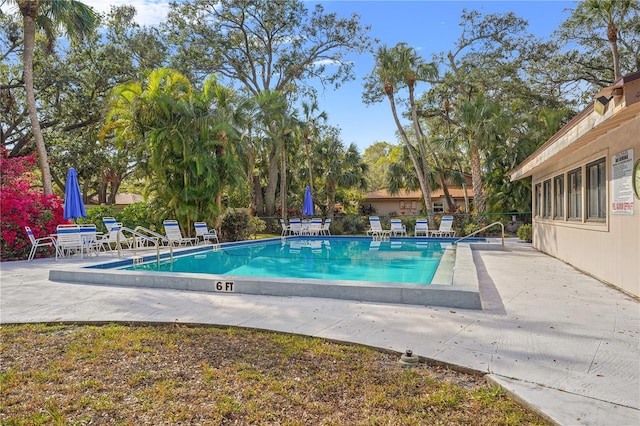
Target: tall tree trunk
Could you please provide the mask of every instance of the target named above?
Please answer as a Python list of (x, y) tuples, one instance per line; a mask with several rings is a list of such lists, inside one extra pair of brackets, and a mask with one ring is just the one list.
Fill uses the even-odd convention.
[(396, 126), (409, 153), (413, 165), (417, 175), (423, 196), (427, 212), (429, 224), (432, 228), (435, 228), (435, 223), (433, 215), (433, 208), (431, 196), (431, 189), (429, 183), (425, 178), (425, 174), (422, 170), (417, 158), (414, 147), (411, 144), (408, 137), (401, 124), (398, 117), (394, 99), (393, 90), (385, 90), (391, 106), (392, 112)]
[(265, 210), (264, 199), (262, 191), (262, 187), (261, 185), (259, 176), (255, 174), (251, 176), (253, 187), (254, 198), (256, 214), (258, 216), (265, 216)]
[(267, 217), (275, 217), (275, 207), (278, 177), (278, 171), (279, 167), (276, 147), (273, 146), (269, 154), (269, 162), (268, 181), (265, 190), (265, 204)]
[(613, 23), (609, 23), (607, 30), (607, 36), (610, 46), (612, 53), (613, 64), (614, 70), (614, 80), (620, 79), (621, 75), (619, 60), (619, 55), (617, 43), (617, 28)]
[(482, 185), (481, 166), (479, 150), (476, 144), (472, 142), (471, 147), (471, 161), (472, 183), (475, 207), (478, 214), (483, 215), (486, 211), (486, 205)]
[(309, 178), (309, 186), (312, 194), (314, 194), (313, 179), (312, 169), (312, 165), (310, 149), (310, 144), (308, 135), (305, 134), (303, 139), (305, 147), (306, 155), (306, 159)]
[(286, 158), (286, 149), (284, 139), (281, 135), (281, 160), (280, 183), (280, 190), (281, 212), (281, 217), (285, 220), (287, 220), (287, 181)]
[(336, 190), (336, 182), (334, 181), (329, 181), (327, 184), (327, 207), (328, 211), (327, 213), (329, 218), (333, 219), (334, 215), (335, 198)]
[(426, 142), (426, 138), (420, 125), (414, 95), (414, 89), (413, 85), (409, 85), (409, 94), (412, 119), (419, 146), (423, 169), (426, 179), (429, 179), (429, 172), (430, 168), (428, 163), (427, 154), (427, 149), (434, 162), (439, 175), (441, 184), (446, 200), (447, 205), (452, 206), (453, 202), (448, 189), (445, 175), (437, 155)]
[(42, 175), (43, 191), (45, 195), (49, 195), (53, 194), (52, 180), (46, 148), (37, 114), (37, 112), (34, 89), (33, 72), (33, 57), (36, 31), (35, 26), (35, 20), (39, 1), (31, 0), (33, 1), (20, 1), (18, 2), (23, 18), (24, 45), (23, 62), (23, 69), (25, 85), (26, 98), (32, 130), (38, 155), (39, 164)]

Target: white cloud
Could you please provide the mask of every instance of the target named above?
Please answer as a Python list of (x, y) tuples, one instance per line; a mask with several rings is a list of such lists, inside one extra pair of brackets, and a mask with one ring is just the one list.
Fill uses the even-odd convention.
[(340, 62), (335, 60), (327, 59), (323, 59), (321, 60), (315, 61), (314, 64), (315, 66), (328, 65), (326, 66), (336, 65), (340, 65)]
[(135, 7), (137, 13), (134, 20), (141, 25), (146, 25), (148, 26), (155, 25), (165, 20), (169, 9), (169, 0), (80, 0), (85, 4), (90, 6), (96, 11), (102, 14), (108, 13), (112, 6), (130, 5)]

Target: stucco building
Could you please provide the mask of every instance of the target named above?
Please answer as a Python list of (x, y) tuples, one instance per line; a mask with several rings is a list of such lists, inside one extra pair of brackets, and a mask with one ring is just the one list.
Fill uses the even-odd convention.
[(640, 296), (640, 200), (634, 192), (634, 184), (640, 186), (640, 174), (634, 176), (634, 169), (640, 170), (640, 71), (619, 79), (597, 95), (594, 103), (579, 114), (535, 152), (511, 172), (511, 179), (516, 180), (531, 177), (533, 194), (533, 244), (536, 249), (563, 260), (588, 274), (636, 296)]

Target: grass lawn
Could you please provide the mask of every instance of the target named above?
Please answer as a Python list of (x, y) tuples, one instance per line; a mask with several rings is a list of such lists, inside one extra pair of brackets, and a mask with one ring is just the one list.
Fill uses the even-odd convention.
[(0, 421), (2, 425), (43, 424), (158, 424), (398, 425), (435, 425), (439, 424), (492, 425), (546, 424), (543, 420), (512, 401), (500, 390), (489, 387), (481, 377), (421, 363), (415, 368), (403, 368), (398, 363), (399, 356), (360, 346), (336, 344), (322, 339), (234, 328), (172, 325), (35, 325), (1, 325), (0, 361)]

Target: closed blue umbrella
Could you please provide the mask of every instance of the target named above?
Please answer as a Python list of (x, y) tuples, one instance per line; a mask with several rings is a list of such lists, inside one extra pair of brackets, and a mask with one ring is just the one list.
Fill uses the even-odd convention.
[(314, 208), (310, 187), (306, 185), (306, 188), (303, 205), (302, 214), (308, 216), (312, 216), (314, 213)]
[(63, 216), (65, 220), (76, 219), (82, 217), (87, 217), (81, 194), (76, 171), (74, 168), (70, 168), (67, 175), (65, 190), (64, 215)]

